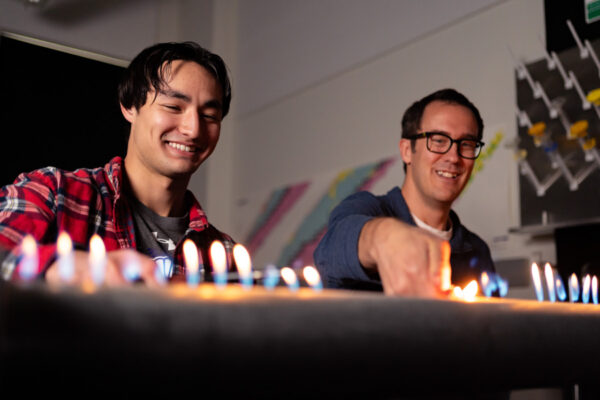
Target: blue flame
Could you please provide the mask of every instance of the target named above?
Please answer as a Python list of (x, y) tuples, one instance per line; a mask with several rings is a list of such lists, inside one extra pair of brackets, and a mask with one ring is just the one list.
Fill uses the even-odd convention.
[(213, 277), (215, 285), (219, 288), (222, 288), (226, 286), (227, 282), (227, 273), (225, 272), (217, 272), (213, 271)]
[(500, 277), (499, 275), (489, 271), (485, 271), (489, 278), (487, 285), (485, 285), (481, 282), (482, 291), (486, 297), (491, 297), (495, 291), (498, 293), (500, 297), (505, 297), (508, 292), (508, 281)]
[(556, 300), (556, 294), (555, 281), (554, 277), (558, 274), (552, 269), (551, 270), (552, 274), (551, 278), (553, 279), (548, 279), (549, 277), (546, 273), (546, 267), (550, 264), (546, 263), (546, 265), (544, 268), (544, 276), (546, 280), (547, 292), (549, 299), (550, 302), (555, 302)]
[(555, 276), (555, 283), (556, 293), (559, 300), (560, 301), (564, 301), (567, 299), (567, 295), (565, 289), (564, 284), (558, 272)]
[(122, 272), (125, 279), (130, 282), (133, 282), (141, 278), (141, 268), (139, 262), (132, 258), (132, 259), (128, 260), (125, 265)]
[(541, 302), (544, 300), (543, 285), (541, 281), (541, 275), (539, 269), (539, 268), (535, 262), (532, 266), (532, 278), (536, 295), (537, 300)]
[(265, 289), (271, 290), (279, 283), (280, 277), (280, 271), (272, 264), (270, 264), (265, 267), (263, 282)]
[(504, 297), (507, 295), (508, 291), (508, 281), (504, 279), (503, 279), (499, 276), (496, 277), (497, 281), (497, 285), (499, 290), (499, 293), (500, 297)]
[(584, 279), (584, 284), (582, 290), (582, 302), (585, 304), (589, 303), (590, 291), (590, 283), (591, 283), (589, 279)]
[(585, 304), (589, 303), (589, 292), (584, 291), (582, 294), (582, 302)]
[(487, 274), (489, 279), (488, 278), (488, 283), (484, 285), (483, 282), (481, 284), (483, 292), (486, 297), (491, 297), (493, 293), (493, 292), (497, 290), (497, 286), (495, 276), (493, 273), (486, 271)]
[(571, 276), (575, 276), (576, 282), (574, 286), (571, 282), (571, 277), (569, 280), (569, 287), (570, 301), (573, 302), (577, 302), (579, 299), (579, 292), (580, 294), (579, 287), (579, 283), (575, 274)]
[(190, 270), (186, 271), (186, 280), (188, 284), (188, 286), (193, 287), (199, 286), (198, 285), (200, 281), (200, 275), (199, 270), (194, 272), (190, 272)]

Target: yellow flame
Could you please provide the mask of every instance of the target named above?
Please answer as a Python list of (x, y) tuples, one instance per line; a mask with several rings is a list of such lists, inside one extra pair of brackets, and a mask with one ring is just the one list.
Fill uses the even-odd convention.
[(194, 242), (189, 239), (185, 239), (183, 246), (183, 250), (184, 260), (186, 268), (190, 273), (194, 274), (198, 271), (199, 267), (199, 261), (198, 250)]
[(533, 262), (531, 267), (532, 277), (536, 292), (538, 292), (542, 290), (540, 273), (539, 268), (535, 262)]
[(553, 270), (549, 262), (548, 264), (548, 261), (545, 265), (544, 270), (546, 280), (548, 288), (549, 293), (555, 293), (555, 282), (554, 277)]
[(220, 241), (215, 240), (211, 245), (210, 250), (210, 256), (213, 269), (216, 273), (222, 273), (226, 272), (227, 266), (225, 249), (223, 245)]
[(90, 240), (90, 260), (93, 262), (97, 262), (101, 260), (105, 257), (106, 252), (104, 244), (101, 238), (98, 234), (94, 234)]
[(57, 251), (60, 256), (65, 256), (69, 254), (72, 250), (73, 247), (71, 237), (64, 231), (59, 234), (57, 241)]
[(579, 287), (578, 279), (575, 273), (572, 273), (569, 280), (570, 282), (570, 288), (571, 288), (578, 291)]
[(583, 287), (582, 291), (584, 296), (585, 296), (589, 295), (590, 289), (591, 278), (589, 274), (585, 276), (583, 282)]
[(297, 278), (296, 274), (291, 268), (287, 267), (283, 267), (280, 272), (283, 279), (286, 283), (288, 285), (295, 285), (297, 282)]
[(476, 280), (472, 280), (469, 284), (467, 284), (463, 290), (463, 299), (466, 301), (470, 302), (474, 301), (478, 292), (478, 285)]
[(312, 287), (317, 285), (321, 283), (321, 279), (319, 274), (316, 268), (312, 266), (305, 266), (303, 270), (303, 275), (307, 283)]
[(251, 274), (252, 266), (251, 259), (249, 254), (247, 250), (244, 246), (240, 244), (236, 244), (233, 248), (233, 255), (238, 271), (241, 276), (246, 276)]
[(442, 245), (442, 254), (441, 277), (441, 291), (448, 291), (452, 288), (451, 281), (451, 277), (450, 254), (450, 245), (448, 241), (444, 241)]
[(21, 249), (24, 255), (28, 257), (32, 257), (37, 255), (37, 245), (35, 239), (30, 235), (26, 235), (23, 240), (21, 245)]
[(463, 292), (461, 288), (459, 286), (455, 286), (453, 289), (452, 294), (453, 292), (453, 296), (459, 299), (463, 299)]
[(488, 285), (490, 280), (489, 277), (488, 273), (485, 271), (484, 271), (481, 276), (481, 281), (482, 289), (485, 290), (485, 289)]

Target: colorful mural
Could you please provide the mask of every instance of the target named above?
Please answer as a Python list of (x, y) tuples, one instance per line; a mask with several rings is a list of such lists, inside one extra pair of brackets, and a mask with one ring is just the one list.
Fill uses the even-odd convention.
[(312, 264), (313, 260), (312, 255), (322, 237), (326, 231), (329, 214), (338, 203), (351, 194), (361, 190), (367, 190), (386, 173), (390, 166), (396, 161), (398, 156), (385, 160), (341, 172), (333, 181), (326, 192), (302, 222), (280, 254), (277, 265), (281, 266), (290, 265), (294, 266)]
[(249, 253), (252, 254), (260, 247), (265, 239), (285, 215), (296, 203), (302, 196), (311, 183), (304, 182), (302, 183), (285, 187), (272, 192), (254, 224), (246, 241)]

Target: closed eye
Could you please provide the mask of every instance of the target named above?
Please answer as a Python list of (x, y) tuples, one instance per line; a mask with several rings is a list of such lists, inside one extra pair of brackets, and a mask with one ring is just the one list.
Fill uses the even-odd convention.
[(201, 114), (201, 117), (208, 120), (213, 121), (220, 122), (221, 120), (220, 115), (216, 113), (214, 114)]
[(169, 110), (176, 111), (180, 111), (181, 109), (180, 107), (176, 105), (164, 104), (163, 107)]

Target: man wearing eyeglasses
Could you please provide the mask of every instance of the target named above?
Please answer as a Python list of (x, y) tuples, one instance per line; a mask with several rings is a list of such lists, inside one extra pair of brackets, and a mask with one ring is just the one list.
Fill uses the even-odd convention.
[(328, 230), (314, 254), (315, 262), (328, 287), (349, 289), (382, 290), (387, 294), (437, 297), (446, 295), (448, 281), (443, 276), (447, 274), (448, 242), (450, 247), (451, 280), (453, 284), (462, 285), (473, 279), (478, 279), (483, 271), (495, 271), (489, 249), (483, 240), (463, 226), (451, 207), (468, 182), (475, 161), (484, 145), (482, 141), (483, 123), (478, 110), (465, 96), (453, 89), (444, 89), (435, 92), (416, 102), (407, 109), (402, 120), (402, 137), (399, 144), (400, 153), (405, 165), (405, 178), (401, 189), (397, 187), (382, 196), (376, 196), (368, 192), (359, 192), (342, 201), (331, 213)]

